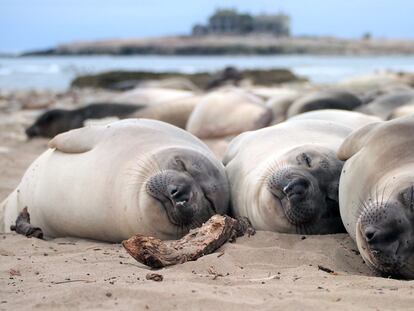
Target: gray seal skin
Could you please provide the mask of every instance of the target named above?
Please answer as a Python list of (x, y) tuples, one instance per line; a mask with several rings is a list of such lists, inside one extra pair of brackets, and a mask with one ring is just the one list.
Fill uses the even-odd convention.
[(42, 229), (45, 235), (51, 237), (74, 236), (112, 242), (119, 242), (136, 234), (152, 236), (162, 239), (176, 239), (206, 221), (214, 214), (226, 214), (229, 204), (229, 187), (223, 166), (205, 144), (188, 132), (163, 122), (143, 119), (129, 119), (112, 123), (106, 126), (92, 126), (70, 131), (59, 135), (49, 142), (50, 149), (37, 158), (27, 170), (16, 190), (5, 200), (0, 209), (0, 223), (7, 232), (23, 208), (27, 206), (33, 225)]
[(346, 139), (338, 151), (338, 157), (342, 160), (346, 160), (340, 180), (339, 196), (341, 216), (347, 231), (355, 241), (364, 260), (369, 266), (385, 275), (410, 279), (414, 279), (414, 134), (414, 117), (410, 116), (389, 121), (374, 123), (368, 125), (355, 132)]
[(233, 140), (227, 150), (223, 161), (230, 184), (231, 190), (231, 207), (234, 215), (248, 217), (255, 229), (287, 233), (312, 234), (325, 234), (345, 231), (339, 214), (338, 197), (338, 184), (343, 162), (336, 158), (336, 152), (342, 142), (351, 132), (351, 128), (332, 122), (317, 120), (297, 120), (282, 123), (266, 128), (241, 134)]
[(383, 120), (388, 118), (396, 108), (406, 105), (410, 104), (414, 104), (414, 90), (402, 90), (400, 91), (395, 91), (391, 93), (383, 95), (379, 97), (370, 103), (366, 105), (360, 107), (355, 110), (357, 111), (372, 115), (375, 115), (383, 119)]
[(93, 103), (95, 104), (90, 104), (84, 107), (72, 110), (56, 109), (49, 110), (42, 114), (35, 120), (34, 124), (27, 128), (25, 132), (28, 138), (41, 137), (52, 138), (58, 134), (74, 129), (79, 128), (84, 126), (84, 121), (88, 119), (99, 119), (113, 116), (116, 117), (126, 117), (130, 114), (144, 107), (144, 105), (116, 104), (106, 103)]
[(306, 95), (296, 100), (289, 108), (287, 114), (288, 118), (298, 114), (314, 110), (325, 109), (332, 109), (353, 110), (361, 105), (362, 103), (360, 99), (352, 93), (346, 91), (330, 90), (313, 93)]

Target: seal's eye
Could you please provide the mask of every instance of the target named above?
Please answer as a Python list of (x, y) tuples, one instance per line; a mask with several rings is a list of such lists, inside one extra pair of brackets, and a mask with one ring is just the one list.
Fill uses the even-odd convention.
[(175, 160), (177, 168), (177, 169), (183, 171), (187, 171), (186, 167), (184, 163), (180, 158), (176, 157), (175, 156)]
[(306, 153), (302, 153), (299, 157), (300, 157), (300, 162), (306, 164), (310, 169), (312, 166), (312, 161), (310, 157)]
[(411, 186), (400, 193), (400, 200), (403, 204), (411, 209), (414, 209), (414, 186)]

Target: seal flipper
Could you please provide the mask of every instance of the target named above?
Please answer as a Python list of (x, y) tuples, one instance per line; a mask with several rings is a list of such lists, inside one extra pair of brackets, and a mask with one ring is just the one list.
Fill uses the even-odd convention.
[(49, 141), (48, 146), (50, 148), (55, 149), (64, 153), (83, 153), (92, 150), (102, 136), (104, 127), (102, 126), (91, 126), (73, 130), (60, 134), (59, 134)]
[(369, 138), (373, 136), (375, 129), (379, 127), (384, 122), (375, 122), (367, 125), (351, 133), (343, 142), (339, 148), (337, 152), (337, 156), (340, 160), (345, 161), (351, 157), (361, 149), (368, 142)]

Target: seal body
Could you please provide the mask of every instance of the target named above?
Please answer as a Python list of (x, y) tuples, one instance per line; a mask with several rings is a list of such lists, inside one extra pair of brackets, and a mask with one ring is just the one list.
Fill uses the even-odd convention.
[(378, 116), (383, 119), (387, 119), (394, 110), (400, 107), (405, 105), (414, 104), (414, 90), (402, 90), (400, 91), (396, 91), (380, 96), (368, 104), (360, 107), (357, 110), (361, 112)]
[(123, 92), (114, 98), (113, 101), (120, 103), (136, 104), (140, 105), (144, 103), (147, 105), (156, 104), (192, 96), (195, 94), (190, 91), (172, 89), (156, 87), (145, 87), (139, 88), (138, 88)]
[(176, 126), (185, 129), (188, 120), (192, 112), (203, 96), (195, 95), (164, 102), (148, 106), (144, 108), (139, 110), (135, 113), (129, 116), (132, 118), (140, 118), (153, 119), (165, 122)]
[(289, 121), (294, 120), (322, 120), (335, 122), (351, 128), (355, 130), (366, 125), (370, 123), (382, 121), (379, 117), (367, 115), (362, 113), (351, 111), (342, 110), (336, 109), (322, 109), (308, 112), (297, 115), (289, 119)]
[(317, 234), (339, 232), (344, 231), (339, 214), (338, 199), (338, 183), (343, 162), (336, 158), (336, 150), (352, 129), (333, 122), (314, 120), (299, 120), (282, 123), (255, 131), (247, 132), (240, 135), (233, 140), (227, 150), (223, 161), (231, 186), (231, 199), (232, 211), (235, 215), (248, 217), (256, 229), (288, 233)]
[(346, 91), (329, 90), (325, 91), (315, 92), (301, 97), (292, 103), (287, 112), (287, 116), (291, 117), (298, 114), (314, 110), (325, 109), (333, 109), (352, 110), (361, 105), (362, 103), (360, 99), (353, 94)]
[(359, 250), (366, 263), (371, 267), (387, 275), (409, 278), (414, 278), (414, 138), (414, 117), (410, 116), (389, 121), (370, 124), (356, 131), (345, 140), (338, 152), (338, 157), (346, 161), (340, 179), (339, 195), (341, 216), (346, 229), (350, 235), (356, 242)]
[(414, 113), (414, 104), (408, 104), (399, 107), (392, 111), (392, 113), (388, 116), (387, 120), (393, 119), (410, 115), (413, 115)]
[(49, 143), (50, 149), (45, 152), (29, 167), (17, 189), (3, 202), (5, 230), (8, 230), (24, 207), (28, 208), (33, 225), (41, 228), (48, 237), (75, 236), (113, 242), (118, 242), (135, 234), (141, 234), (166, 239), (176, 238), (187, 232), (191, 228), (199, 225), (216, 213), (225, 213), (229, 203), (228, 185), (223, 166), (205, 144), (187, 132), (163, 122), (142, 119), (136, 120), (131, 119), (112, 123), (106, 126), (93, 126), (75, 130), (57, 136)]
[(274, 96), (269, 99), (266, 104), (272, 111), (273, 117), (272, 121), (272, 125), (277, 124), (286, 120), (287, 116), (287, 112), (292, 103), (300, 97), (300, 96), (298, 92), (293, 92), (291, 93), (278, 96)]
[(253, 95), (246, 92), (229, 88), (231, 89), (215, 91), (208, 94), (200, 101), (194, 109), (188, 120), (186, 128), (189, 132), (202, 139), (215, 138), (220, 138), (237, 135), (245, 131), (258, 129), (269, 125), (272, 119), (272, 112), (259, 97)]
[(51, 138), (61, 133), (84, 126), (85, 121), (89, 119), (101, 119), (109, 117), (115, 117), (124, 118), (130, 114), (144, 107), (143, 105), (118, 104), (108, 103), (94, 103), (80, 108), (71, 110), (59, 109), (52, 109), (45, 112), (37, 118), (33, 125), (32, 125), (25, 130), (26, 134), (29, 138), (38, 137), (46, 137)]

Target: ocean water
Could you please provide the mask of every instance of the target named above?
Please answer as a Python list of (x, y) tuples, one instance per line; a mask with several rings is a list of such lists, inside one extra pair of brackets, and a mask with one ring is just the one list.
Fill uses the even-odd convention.
[(46, 56), (17, 58), (11, 57), (0, 57), (0, 90), (37, 89), (47, 89), (59, 91), (67, 90), (71, 82), (77, 75), (98, 73), (113, 70), (141, 70), (158, 72), (163, 71), (175, 71), (187, 73), (206, 71), (215, 71), (231, 65), (241, 69), (260, 69), (283, 68), (292, 70), (295, 74), (309, 78), (313, 83), (334, 83), (342, 79), (383, 69), (409, 71), (414, 73), (414, 55), (410, 56), (323, 56), (299, 55), (250, 56), (150, 56)]

